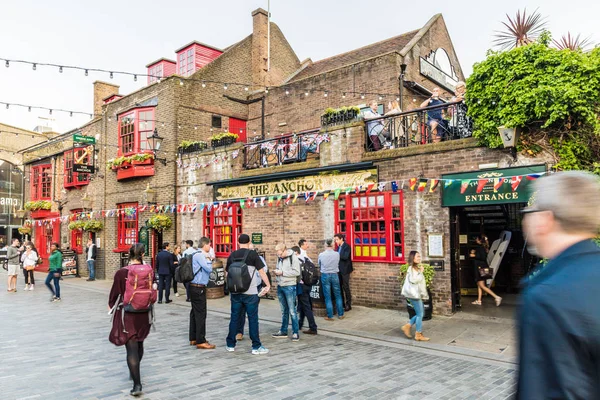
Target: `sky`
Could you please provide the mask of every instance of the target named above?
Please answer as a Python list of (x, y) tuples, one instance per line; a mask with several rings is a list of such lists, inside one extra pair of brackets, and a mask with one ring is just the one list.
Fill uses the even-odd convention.
[[(51, 1), (5, 0), (0, 7), (0, 58), (15, 59), (146, 74), (146, 64), (162, 57), (174, 59), (176, 49), (195, 40), (223, 49), (245, 37), (252, 32), (251, 12), (260, 7), (267, 9), (269, 0), (231, 0), (209, 1), (203, 0), (170, 2), (150, 0), (105, 0), (101, 2), (56, 0)], [(422, 27), (435, 14), (442, 13), (464, 72), (468, 77), (474, 63), (482, 61), (492, 45), (494, 31), (502, 29), (501, 21), (506, 21), (506, 14), (513, 16), (518, 9), (539, 10), (548, 22), (547, 27), (556, 38), (568, 32), (588, 37), (595, 43), (600, 42), (597, 32), (597, 17), (600, 13), (600, 2), (576, 0), (515, 1), (507, 0), (495, 2), (478, 0), (426, 1), (288, 0), (270, 0), (271, 18), (281, 29), (301, 61), (309, 57), (315, 61), (354, 49)], [(117, 75), (111, 80), (107, 74), (91, 73), (86, 77), (82, 71), (71, 71), (39, 66), (34, 72), (31, 66), (11, 63), (9, 69), (0, 63), (0, 102), (15, 103), (93, 113), (93, 81), (100, 80), (120, 85), (121, 94), (131, 93), (145, 85), (145, 79)], [(27, 129), (50, 122), (55, 132), (65, 132), (89, 122), (89, 116), (70, 116), (66, 113), (39, 111), (0, 106), (0, 122)]]

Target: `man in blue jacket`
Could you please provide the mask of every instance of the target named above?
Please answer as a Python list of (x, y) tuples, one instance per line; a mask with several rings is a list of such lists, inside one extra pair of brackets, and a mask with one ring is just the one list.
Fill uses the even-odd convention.
[(525, 281), (519, 318), (520, 363), (517, 398), (530, 400), (541, 399), (600, 399), (600, 289), (600, 248), (592, 239), (598, 234), (600, 227), (600, 180), (590, 173), (572, 171), (559, 173), (535, 181), (535, 203), (524, 210), (523, 228), (527, 235), (530, 252), (549, 260)]
[(158, 303), (161, 304), (163, 297), (163, 291), (165, 291), (165, 299), (167, 304), (173, 301), (169, 299), (170, 295), (171, 279), (172, 279), (171, 272), (174, 268), (173, 256), (169, 251), (170, 247), (169, 243), (163, 243), (163, 250), (158, 253), (156, 257), (156, 269), (159, 277), (158, 288)]

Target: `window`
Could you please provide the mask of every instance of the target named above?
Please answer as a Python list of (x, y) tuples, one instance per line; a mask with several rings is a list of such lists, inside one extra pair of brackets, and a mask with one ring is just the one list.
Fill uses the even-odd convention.
[(186, 76), (193, 74), (195, 65), (194, 58), (194, 47), (190, 48), (190, 49), (183, 51), (179, 54), (179, 75)]
[[(76, 252), (80, 254), (83, 252), (83, 230), (81, 229), (73, 229), (75, 230), (71, 230), (71, 249)], [(71, 215), (75, 215), (84, 211), (81, 209), (73, 209), (75, 210), (71, 210)]]
[(378, 262), (404, 262), (403, 219), (403, 197), (402, 192), (395, 193), (389, 192), (377, 192), (379, 193), (342, 196), (335, 204), (336, 232), (344, 234), (353, 251), (353, 260), (357, 261)]
[(64, 187), (67, 188), (87, 185), (89, 182), (89, 174), (73, 172), (73, 165), (75, 160), (79, 160), (78, 164), (89, 164), (91, 155), (85, 152), (85, 148), (77, 148), (79, 149), (70, 150), (65, 152), (63, 157), (64, 163)]
[(213, 115), (212, 118), (211, 124), (212, 128), (222, 129), (222, 117)]
[(155, 126), (154, 115), (154, 108), (140, 108), (123, 115), (119, 116), (119, 156), (135, 154), (135, 153), (151, 151), (148, 143), (147, 138), (152, 135)]
[(31, 176), (30, 181), (31, 185), (30, 196), (30, 200), (34, 201), (39, 200), (51, 200), (52, 174), (52, 166), (49, 164), (45, 164), (31, 167)]
[(118, 218), (117, 225), (117, 250), (129, 250), (130, 247), (138, 241), (138, 203), (124, 203), (117, 205)]
[(237, 238), (242, 232), (242, 210), (239, 204), (235, 203), (226, 208), (220, 208), (216, 207), (208, 211), (205, 207), (204, 214), (205, 221), (204, 228), (204, 235), (211, 239), (213, 247), (215, 251), (215, 255), (221, 257), (227, 257), (232, 251), (237, 250)]
[(164, 76), (163, 73), (163, 65), (164, 64), (160, 63), (156, 65), (149, 68), (148, 74), (150, 75), (148, 80), (148, 84), (151, 84), (155, 82), (160, 78)]

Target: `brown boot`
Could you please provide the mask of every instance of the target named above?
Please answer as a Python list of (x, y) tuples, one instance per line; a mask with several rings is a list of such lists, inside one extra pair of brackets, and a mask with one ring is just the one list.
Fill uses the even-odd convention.
[(194, 346), (198, 343), (194, 340), (192, 340), (191, 342), (190, 340), (190, 345), (193, 346)]
[(426, 337), (423, 336), (421, 332), (416, 332), (415, 336), (415, 340), (418, 341), (429, 341), (430, 339)]
[(404, 325), (403, 325), (401, 329), (403, 333), (404, 333), (407, 338), (412, 338), (411, 331), (411, 325), (412, 324), (408, 323)]
[(216, 345), (211, 344), (208, 342), (203, 342), (205, 343), (198, 344), (196, 345), (197, 349), (207, 349), (205, 350), (215, 349)]

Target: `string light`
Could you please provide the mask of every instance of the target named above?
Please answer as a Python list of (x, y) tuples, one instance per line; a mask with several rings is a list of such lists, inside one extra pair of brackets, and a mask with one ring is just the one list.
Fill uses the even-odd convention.
[(269, 92), (269, 90), (267, 86), (265, 89), (265, 93), (268, 94)]
[(180, 86), (183, 86), (184, 84), (183, 80), (181, 79), (179, 79), (179, 82)]
[(137, 82), (137, 75), (134, 75), (134, 81)]
[(62, 73), (63, 72), (63, 68), (61, 65), (59, 68), (59, 73)]
[(250, 90), (249, 89), (248, 86), (245, 86), (244, 89), (246, 91)]
[(363, 99), (365, 98), (365, 94), (362, 94), (361, 92), (360, 98)]
[(305, 97), (309, 95), (309, 91), (305, 91)]
[(110, 79), (113, 79), (113, 72), (110, 72)]
[(328, 97), (328, 93), (326, 90), (324, 93), (324, 97)]
[(8, 60), (6, 60), (5, 64), (6, 68), (9, 68), (10, 64)]
[(346, 94), (344, 91), (342, 94), (342, 98), (345, 99), (346, 98)]
[(32, 67), (33, 70), (35, 71), (37, 69), (37, 65), (34, 63)]
[(288, 89), (286, 87), (285, 91), (285, 95), (289, 95), (289, 93), (290, 93)]
[(202, 88), (205, 88), (206, 86), (206, 85), (205, 81), (202, 81)]
[(85, 69), (85, 76), (88, 76), (88, 71), (89, 70)]
[(226, 90), (228, 89), (228, 85), (226, 82), (223, 86), (223, 89)]

